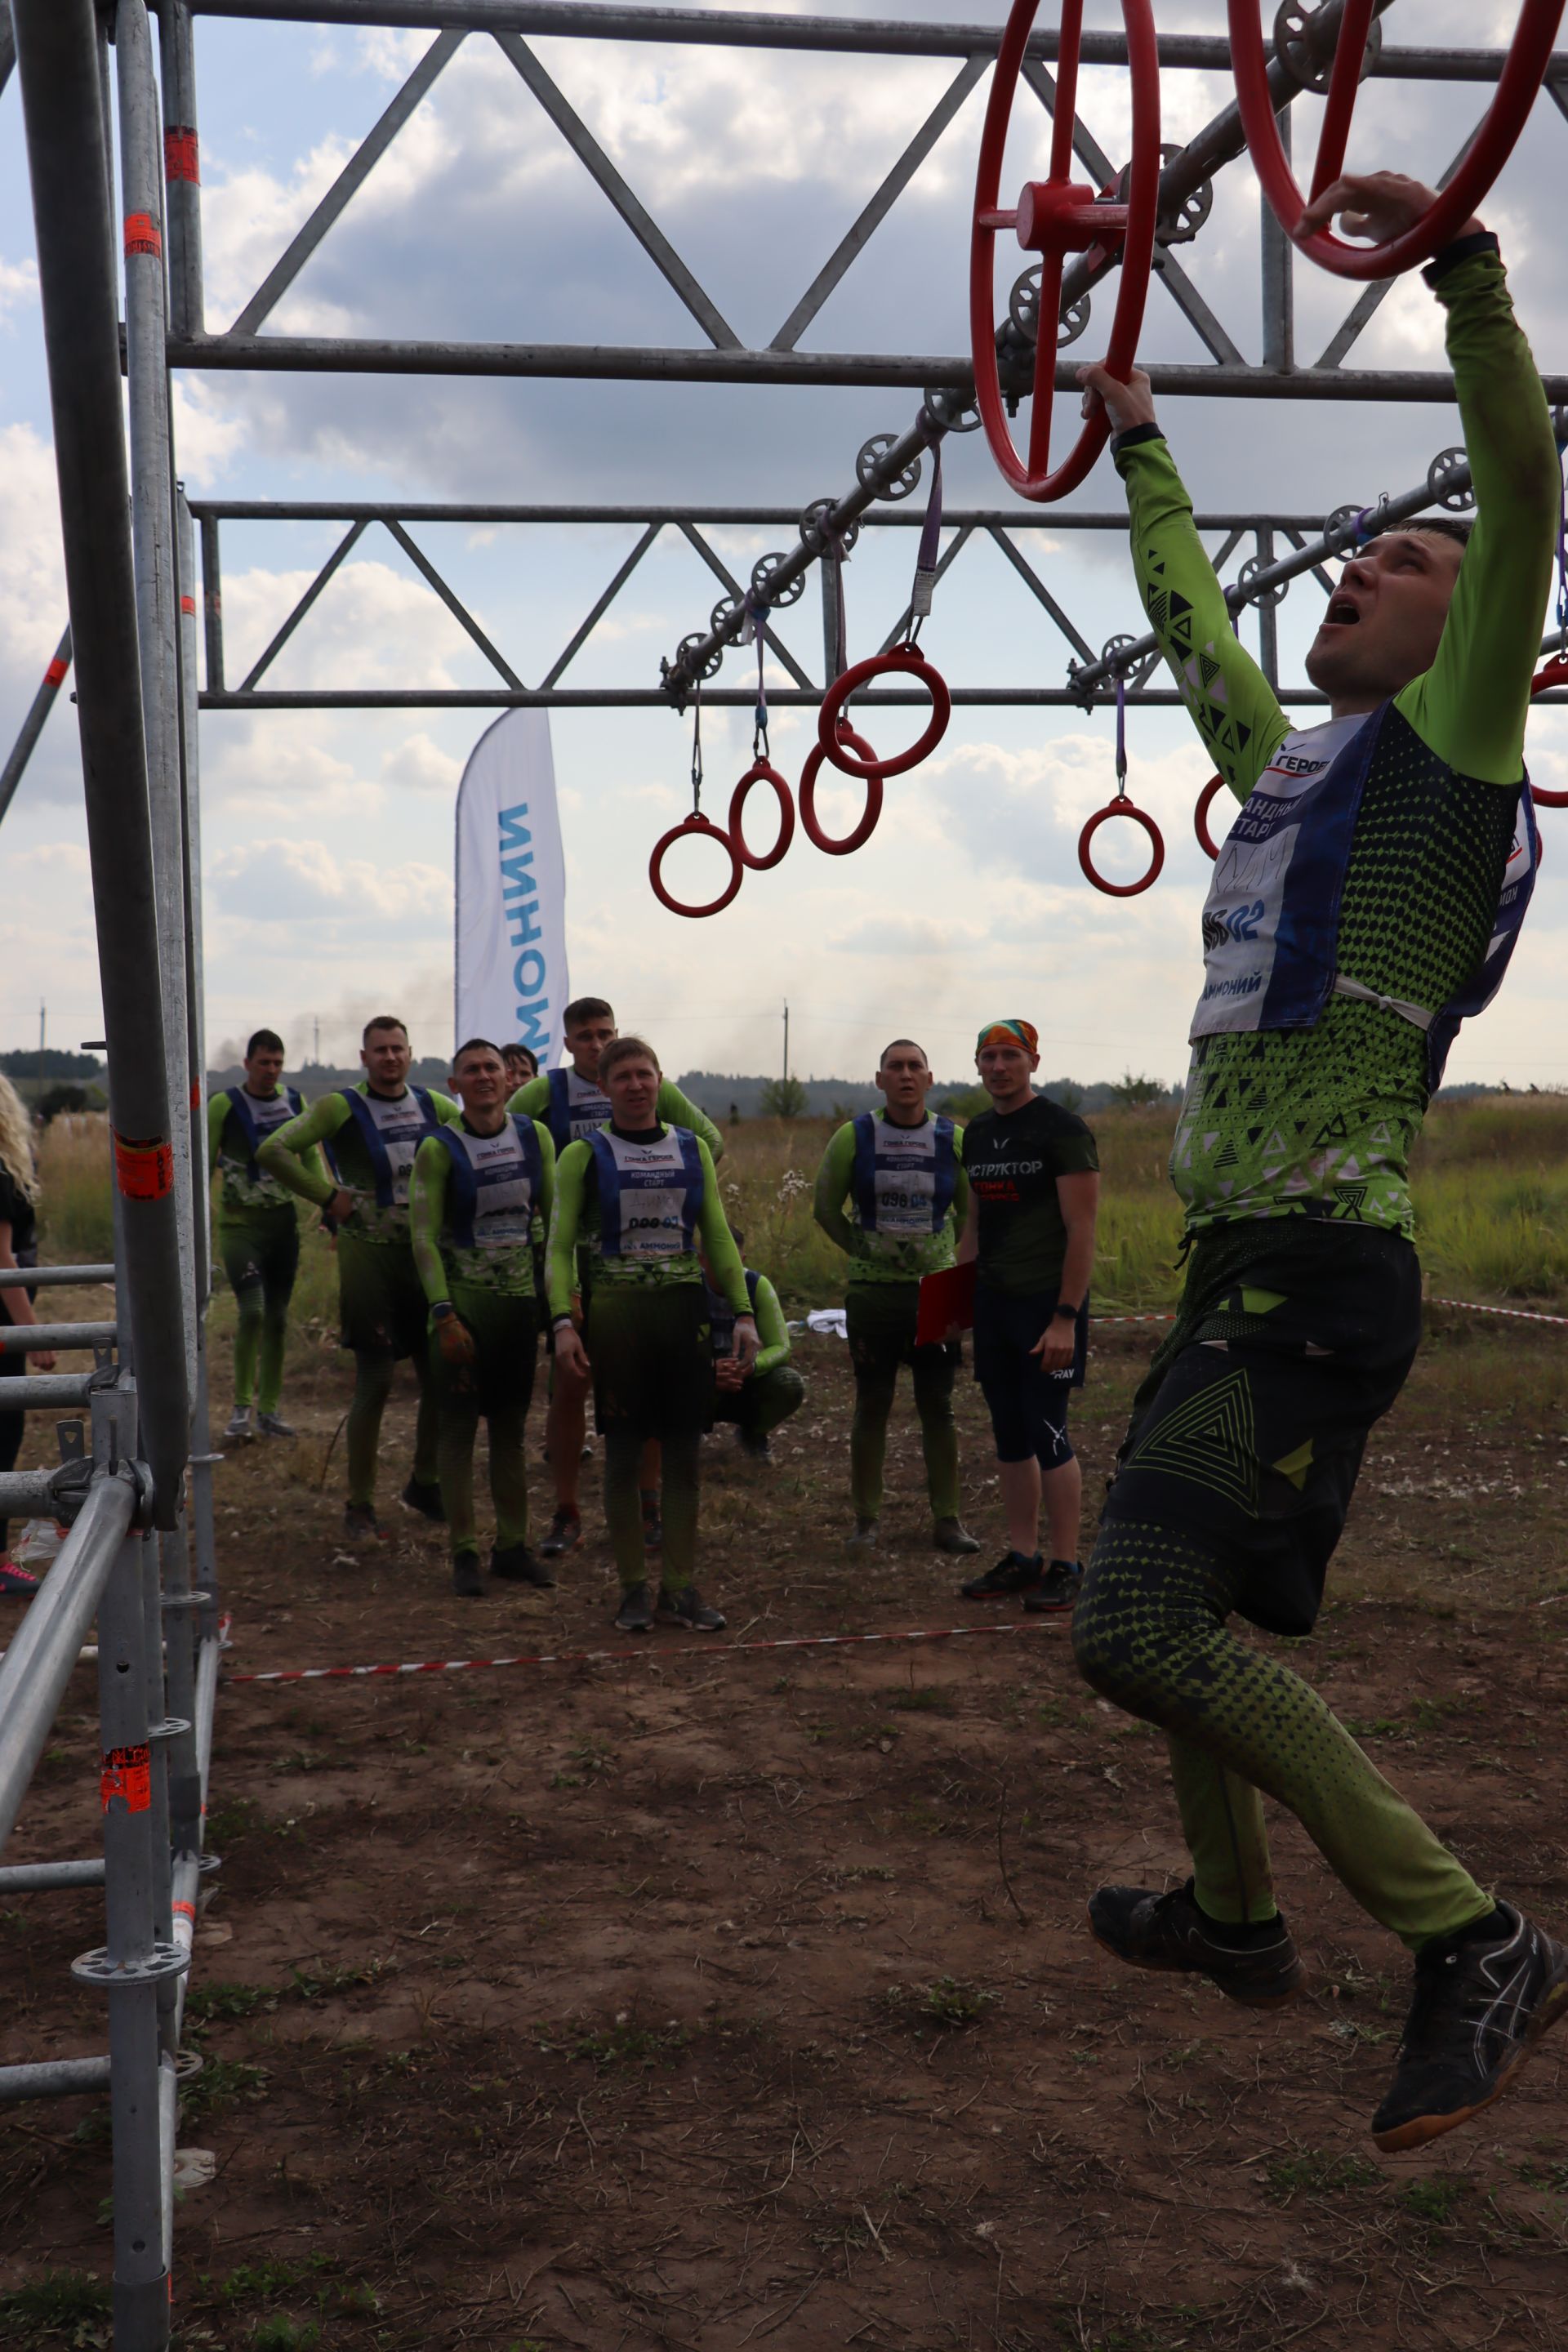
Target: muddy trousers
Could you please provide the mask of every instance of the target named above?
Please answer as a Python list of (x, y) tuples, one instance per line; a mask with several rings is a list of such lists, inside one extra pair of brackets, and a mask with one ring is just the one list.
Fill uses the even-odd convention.
[[(604, 1433), (605, 1460), (604, 1498), (606, 1525), (622, 1590), (626, 1591), (647, 1580), (647, 1571), (639, 1473), (645, 1442), (637, 1427), (616, 1423)], [(662, 1581), (668, 1591), (680, 1590), (693, 1581), (698, 1523), (700, 1432), (662, 1436), (662, 1476), (660, 1506), (663, 1529)]]
[(1292, 1671), (1238, 1639), (1228, 1628), (1238, 1579), (1216, 1555), (1181, 1531), (1120, 1518), (1103, 1525), (1073, 1620), (1073, 1649), (1084, 1677), (1116, 1705), (1167, 1731), (1181, 1825), (1193, 1858), (1195, 1898), (1211, 1917), (1226, 1922), (1261, 1922), (1276, 1913), (1261, 1796), (1270, 1795), (1291, 1811), (1359, 1904), (1414, 1949), (1486, 1914), (1492, 1901), (1373, 1764), (1321, 1698)]
[[(374, 1501), (380, 1431), (384, 1410), (392, 1391), (396, 1365), (391, 1354), (355, 1351), (355, 1382), (347, 1418), (346, 1439), (349, 1503), (368, 1506)], [(412, 1475), (420, 1485), (436, 1486), (439, 1477), (437, 1407), (423, 1349), (411, 1360), (419, 1389)]]

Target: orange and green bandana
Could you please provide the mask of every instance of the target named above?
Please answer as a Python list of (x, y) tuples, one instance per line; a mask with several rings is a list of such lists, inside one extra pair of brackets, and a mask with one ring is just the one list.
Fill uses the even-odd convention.
[(1037, 1052), (1038, 1034), (1034, 1025), (1026, 1021), (1015, 1018), (993, 1022), (983, 1028), (978, 1036), (975, 1049), (976, 1055), (987, 1045), (1020, 1045), (1031, 1055)]

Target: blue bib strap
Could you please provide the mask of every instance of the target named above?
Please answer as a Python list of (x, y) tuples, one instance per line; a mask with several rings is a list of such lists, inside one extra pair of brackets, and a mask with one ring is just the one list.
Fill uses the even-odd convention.
[(568, 1070), (563, 1067), (548, 1072), (549, 1094), (546, 1120), (558, 1156), (572, 1139)]
[(955, 1122), (944, 1116), (935, 1118), (936, 1139), (933, 1171), (934, 1183), (932, 1233), (940, 1231), (952, 1204), (956, 1190), (958, 1165)]
[[(878, 1230), (878, 1176), (879, 1145), (888, 1125), (870, 1112), (862, 1112), (854, 1120), (853, 1195), (860, 1226), (868, 1233)], [(947, 1117), (931, 1117), (930, 1123), (933, 1130), (931, 1232), (940, 1232), (952, 1206), (955, 1193), (958, 1165), (954, 1122)]]
[[(384, 1209), (394, 1205), (395, 1179), (390, 1158), (366, 1097), (355, 1089), (343, 1090), (342, 1095), (356, 1122), (373, 1169), (376, 1204)], [(439, 1132), (441, 1126), (428, 1090), (415, 1086), (408, 1088), (422, 1114), (425, 1132)]]
[[(479, 1199), (479, 1187), (473, 1165), (462, 1139), (465, 1131), (457, 1126), (442, 1125), (435, 1130), (450, 1159), (446, 1222), (457, 1247), (472, 1250), (476, 1245), (476, 1225)], [(522, 1150), (522, 1174), (529, 1183), (531, 1204), (538, 1206), (542, 1177), (542, 1156), (532, 1119), (524, 1114), (510, 1114), (511, 1126)]]
[(876, 1166), (877, 1121), (874, 1113), (868, 1111), (858, 1115), (854, 1120), (854, 1150), (852, 1171), (852, 1190), (859, 1223), (864, 1230), (875, 1231), (877, 1223)]
[[(252, 1181), (262, 1176), (258, 1155), (262, 1138), (242, 1087), (226, 1090), (229, 1111), (238, 1124), (245, 1139), (247, 1156), (247, 1174)], [(303, 1110), (302, 1099), (296, 1088), (284, 1087), (279, 1089), (289, 1108), (290, 1116), (299, 1116)]]
[[(600, 1128), (586, 1139), (593, 1153), (597, 1181), (599, 1213), (599, 1254), (612, 1258), (623, 1255), (623, 1189), (620, 1171), (608, 1129)], [(680, 1159), (679, 1171), (659, 1171), (667, 1176), (671, 1190), (677, 1181), (684, 1191), (681, 1210), (681, 1252), (689, 1255), (693, 1251), (696, 1227), (703, 1195), (704, 1181), (697, 1137), (689, 1130), (672, 1126), (666, 1128), (665, 1135), (678, 1142)]]

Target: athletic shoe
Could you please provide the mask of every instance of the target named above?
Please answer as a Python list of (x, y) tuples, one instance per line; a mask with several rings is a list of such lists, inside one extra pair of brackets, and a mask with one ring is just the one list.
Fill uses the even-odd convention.
[(412, 1475), (402, 1493), (401, 1499), (405, 1507), (435, 1522), (445, 1523), (446, 1516), (438, 1482), (422, 1482)]
[(745, 1458), (755, 1462), (769, 1463), (773, 1459), (770, 1438), (766, 1433), (752, 1433), (737, 1430), (737, 1442), (739, 1450)]
[(460, 1597), (479, 1597), (484, 1590), (481, 1577), (478, 1551), (465, 1548), (453, 1555), (453, 1591)]
[(0, 1597), (28, 1601), (38, 1591), (40, 1580), (26, 1568), (18, 1566), (8, 1558), (0, 1557)]
[(857, 1550), (870, 1550), (879, 1547), (879, 1519), (876, 1517), (857, 1516), (853, 1531), (846, 1539), (846, 1549)]
[(1054, 1612), (1071, 1610), (1082, 1587), (1084, 1571), (1081, 1563), (1052, 1559), (1040, 1581), (1025, 1594), (1024, 1607), (1029, 1612)]
[(373, 1505), (350, 1503), (345, 1504), (343, 1517), (343, 1535), (352, 1540), (386, 1539), (388, 1531), (378, 1519)]
[(645, 1552), (650, 1556), (657, 1556), (662, 1552), (662, 1524), (658, 1493), (645, 1490), (641, 1494), (642, 1513)]
[(262, 1411), (258, 1414), (258, 1425), (260, 1435), (269, 1438), (294, 1438), (297, 1434), (295, 1428), (281, 1418), (278, 1413)]
[(576, 1511), (558, 1508), (554, 1513), (549, 1532), (539, 1547), (541, 1558), (547, 1559), (558, 1559), (579, 1544), (582, 1538), (581, 1517)]
[(552, 1588), (556, 1580), (525, 1543), (505, 1548), (493, 1547), (490, 1553), (489, 1565), (491, 1576), (504, 1580), (528, 1584), (543, 1589)]
[(252, 1433), (252, 1418), (250, 1407), (236, 1407), (225, 1429), (223, 1434), (225, 1439), (237, 1442), (250, 1439)]
[(661, 1619), (684, 1630), (718, 1631), (726, 1629), (727, 1620), (718, 1609), (703, 1602), (694, 1585), (688, 1585), (672, 1591), (661, 1585), (658, 1599), (658, 1613)]
[(932, 1538), (933, 1548), (942, 1553), (957, 1556), (973, 1555), (981, 1549), (980, 1542), (964, 1527), (958, 1517), (947, 1517), (935, 1519)]
[(997, 1598), (1011, 1599), (1032, 1592), (1043, 1583), (1045, 1572), (1043, 1561), (1039, 1554), (1031, 1559), (1010, 1549), (992, 1569), (965, 1583), (961, 1589), (963, 1597), (980, 1600)]
[(618, 1611), (614, 1622), (615, 1630), (628, 1633), (647, 1633), (654, 1630), (655, 1613), (649, 1600), (648, 1586), (644, 1581), (624, 1591)]
[[(1131, 1965), (1158, 1971), (1200, 1973), (1209, 1978), (1227, 1997), (1247, 2006), (1278, 2006), (1295, 1997), (1305, 1979), (1298, 1949), (1282, 1916), (1255, 1928), (1230, 1930), (1208, 1919), (1196, 1904), (1192, 1879), (1166, 1895), (1138, 1887), (1101, 1886), (1089, 1900), (1089, 1917), (1092, 1934), (1101, 1946)], [(1231, 1934), (1247, 1937), (1246, 1944), (1217, 1940)]]
[(1505, 1936), (1459, 1934), (1428, 1943), (1416, 1953), (1415, 1988), (1392, 2085), (1372, 2121), (1373, 2143), (1385, 2153), (1413, 2149), (1464, 2123), (1501, 2096), (1534, 2046), (1568, 2007), (1568, 1948), (1552, 1938), (1512, 1906), (1500, 1902), (1495, 1908), (1510, 1930)]

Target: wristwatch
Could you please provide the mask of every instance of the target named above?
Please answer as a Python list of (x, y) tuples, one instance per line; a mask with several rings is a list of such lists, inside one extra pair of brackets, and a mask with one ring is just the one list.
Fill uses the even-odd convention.
[(431, 1317), (437, 1321), (444, 1321), (453, 1317), (457, 1311), (452, 1302), (447, 1300), (435, 1303), (431, 1308)]
[(1060, 1302), (1053, 1309), (1053, 1319), (1059, 1318), (1066, 1318), (1076, 1320), (1080, 1310), (1078, 1307)]

